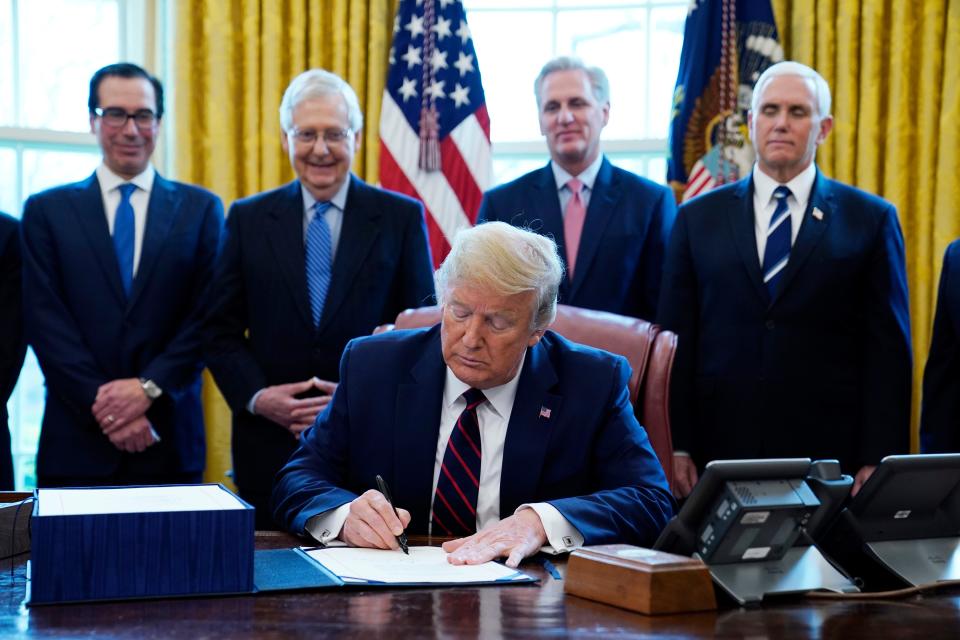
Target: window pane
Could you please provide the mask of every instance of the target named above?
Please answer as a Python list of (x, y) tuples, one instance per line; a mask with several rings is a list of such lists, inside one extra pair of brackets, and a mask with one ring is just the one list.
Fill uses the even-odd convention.
[(647, 136), (653, 138), (668, 138), (673, 91), (677, 79), (687, 10), (683, 7), (655, 8), (651, 13), (651, 37), (650, 47), (652, 58), (650, 66), (649, 117)]
[(19, 217), (20, 209), (17, 192), (16, 151), (11, 148), (0, 147), (0, 210), (15, 217)]
[(35, 457), (45, 399), (44, 380), (32, 348), (27, 354), (18, 383), (10, 399), (8, 406), (11, 426), (16, 425), (12, 432), (12, 450), (13, 454), (16, 486), (21, 489), (32, 489), (35, 485)]
[[(569, 11), (558, 15), (557, 32), (558, 52), (580, 56), (586, 63), (603, 68), (609, 78), (611, 87), (611, 117), (604, 133), (605, 138), (635, 139), (648, 137), (648, 105), (658, 98), (647, 94), (647, 12), (643, 10), (618, 10)], [(669, 93), (666, 98), (669, 106)]]
[(56, 185), (80, 180), (90, 175), (98, 165), (101, 157), (99, 151), (68, 151), (33, 149), (28, 149), (23, 152), (23, 193), (25, 197)]
[(0, 0), (0, 126), (9, 126), (14, 124), (14, 110), (13, 85), (14, 81), (13, 40), (12, 0)]
[(20, 22), (19, 26), (20, 38), (21, 126), (77, 131), (87, 131), (89, 126), (86, 108), (89, 78), (97, 68), (119, 60), (119, 13), (117, 0), (46, 0), (42, 2), (19, 2)]
[(524, 174), (544, 166), (547, 159), (545, 155), (532, 156), (504, 155), (493, 158), (493, 181), (491, 186), (503, 184), (519, 177)]
[(533, 82), (543, 64), (551, 57), (552, 43), (550, 25), (552, 15), (548, 12), (478, 12), (468, 15), (482, 77), (491, 124), (491, 139), (495, 142), (536, 140), (540, 138), (536, 103), (533, 91)]
[(548, 8), (552, 7), (554, 0), (463, 0), (463, 4), (468, 12), (468, 22), (472, 24), (473, 17), (478, 10), (487, 9), (519, 9), (542, 8)]

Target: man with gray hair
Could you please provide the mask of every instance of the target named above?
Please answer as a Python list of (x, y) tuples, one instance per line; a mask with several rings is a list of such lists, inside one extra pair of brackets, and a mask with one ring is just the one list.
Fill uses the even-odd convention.
[(681, 208), (668, 250), (658, 322), (679, 334), (679, 345), (672, 377), (671, 414), (677, 494), (686, 496), (698, 479), (698, 469), (713, 459), (783, 457), (838, 458), (843, 471), (855, 476), (855, 493), (884, 456), (908, 451), (911, 384), (911, 350), (903, 239), (895, 208), (882, 199), (825, 177), (814, 164), (816, 150), (832, 129), (829, 85), (815, 70), (795, 62), (782, 62), (768, 68), (757, 81), (748, 121), (757, 161), (751, 176), (688, 201)]
[[(562, 269), (553, 240), (497, 221), (461, 231), (435, 279), (442, 312), (441, 324), (428, 329), (391, 332), (350, 341), (342, 357), (340, 382), (330, 406), (305, 433), (298, 450), (280, 473), (274, 494), (275, 518), (294, 534), (310, 533), (322, 542), (337, 538), (357, 547), (395, 548), (401, 531), (457, 538), (443, 545), (453, 564), (476, 563), (503, 556), (512, 567), (547, 544), (560, 553), (584, 544), (623, 543), (650, 546), (672, 514), (673, 505), (662, 469), (630, 405), (627, 386), (630, 369), (624, 358), (569, 342), (546, 329), (554, 318)], [(399, 516), (380, 492), (372, 488), (378, 473), (388, 481)]]
[(241, 496), (257, 508), (257, 528), (273, 528), (268, 506), (274, 476), (293, 451), (300, 434), (328, 403), (337, 381), (337, 367), (344, 347), (351, 338), (369, 334), (376, 326), (392, 321), (401, 310), (433, 303), (432, 267), (422, 206), (410, 198), (371, 187), (351, 173), (351, 163), (360, 144), (363, 119), (355, 92), (345, 81), (329, 71), (314, 69), (298, 75), (285, 91), (280, 108), (283, 147), (298, 178), (280, 188), (237, 201), (229, 211), (225, 244), (216, 275), (215, 299), (205, 336), (205, 355), (210, 368), (233, 413), (232, 449), (234, 478)]
[(676, 215), (675, 203), (670, 189), (612, 165), (600, 152), (600, 135), (610, 116), (609, 81), (602, 70), (571, 57), (560, 57), (547, 62), (534, 82), (540, 127), (550, 153), (550, 162), (544, 167), (485, 193), (478, 216), (478, 222), (498, 220), (531, 228), (556, 240), (567, 269), (560, 288), (561, 303), (654, 320), (666, 243)]

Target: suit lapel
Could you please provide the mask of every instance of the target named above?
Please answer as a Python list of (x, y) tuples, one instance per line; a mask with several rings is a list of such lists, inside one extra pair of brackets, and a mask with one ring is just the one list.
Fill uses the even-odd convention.
[(140, 257), (136, 275), (134, 279), (128, 308), (132, 308), (145, 287), (156, 264), (164, 244), (176, 219), (180, 214), (180, 197), (169, 182), (156, 174), (153, 184), (147, 210), (146, 224), (142, 241)]
[(383, 214), (367, 196), (370, 188), (357, 177), (351, 175), (341, 230), (332, 271), (330, 285), (324, 305), (319, 328), (320, 333), (333, 321), (339, 308), (350, 291), (353, 283), (363, 264), (380, 233), (380, 219)]
[(600, 247), (602, 237), (613, 215), (615, 205), (620, 196), (620, 189), (619, 184), (613, 182), (613, 171), (610, 162), (604, 158), (594, 184), (577, 254), (575, 276), (571, 284), (570, 299), (573, 299), (585, 280), (591, 264)]
[(393, 435), (394, 469), (399, 470), (395, 475), (395, 499), (411, 511), (412, 523), (422, 523), (424, 530), (429, 521), (436, 453), (441, 415), (441, 406), (446, 368), (441, 354), (439, 328), (434, 328), (423, 354), (411, 369), (410, 376), (411, 382), (398, 385), (395, 410), (396, 421)]
[(303, 234), (303, 200), (299, 181), (295, 180), (286, 187), (283, 196), (272, 210), (265, 213), (269, 220), (264, 229), (283, 278), (289, 287), (297, 308), (307, 326), (313, 326), (305, 269), (305, 254)]
[(529, 497), (538, 495), (537, 488), (553, 423), (561, 419), (562, 397), (547, 391), (557, 384), (558, 379), (542, 341), (528, 350), (521, 374), (505, 440), (501, 476), (500, 513), (502, 518), (511, 515), (518, 505), (529, 501)]
[(90, 178), (79, 184), (77, 190), (70, 196), (69, 205), (73, 211), (79, 227), (86, 236), (98, 263), (103, 271), (109, 287), (121, 307), (126, 306), (126, 298), (120, 276), (115, 247), (114, 247), (107, 222), (100, 185), (95, 173)]
[[(791, 283), (827, 230), (835, 213), (835, 209), (832, 196), (828, 182), (818, 171), (796, 240), (791, 250), (789, 259), (785, 268), (773, 302), (775, 302), (785, 294)], [(813, 214), (814, 209), (819, 210), (819, 215), (815, 218)]]
[[(562, 214), (557, 189), (555, 177), (549, 163), (534, 176), (530, 186), (530, 197), (526, 198), (526, 202), (531, 203), (532, 211), (523, 213), (521, 222), (539, 234), (552, 238), (556, 242), (559, 255), (566, 261), (566, 253)], [(570, 282), (565, 273), (560, 290), (560, 299), (565, 300), (569, 299)], [(516, 220), (510, 219), (511, 224), (516, 224)]]
[(748, 277), (756, 292), (764, 304), (769, 304), (769, 297), (763, 282), (762, 269), (759, 258), (755, 228), (755, 217), (753, 203), (753, 194), (752, 177), (740, 181), (730, 193), (731, 201), (727, 209), (733, 237)]

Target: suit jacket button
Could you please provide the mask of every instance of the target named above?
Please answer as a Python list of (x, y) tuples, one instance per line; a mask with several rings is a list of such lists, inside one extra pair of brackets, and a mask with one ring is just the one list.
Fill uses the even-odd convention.
[(775, 322), (772, 320), (767, 320), (765, 324), (766, 328), (769, 330), (773, 330), (775, 327)]

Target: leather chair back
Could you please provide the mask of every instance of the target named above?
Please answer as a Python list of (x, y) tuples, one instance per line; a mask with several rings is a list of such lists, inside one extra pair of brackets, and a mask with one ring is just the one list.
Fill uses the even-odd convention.
[[(560, 304), (557, 308), (557, 317), (550, 329), (572, 341), (608, 351), (625, 357), (631, 366), (632, 374), (628, 384), (630, 398), (639, 421), (645, 427), (652, 446), (665, 471), (669, 484), (673, 486), (672, 442), (669, 417), (669, 397), (670, 377), (677, 344), (677, 336), (647, 321), (606, 312), (584, 309)], [(441, 321), (440, 307), (431, 306), (405, 310), (398, 315), (394, 325), (379, 326), (375, 333), (394, 328), (407, 329), (431, 326)]]

